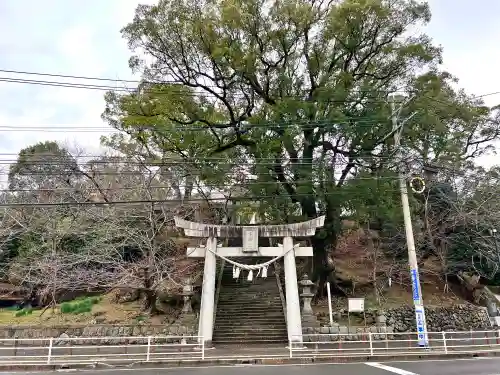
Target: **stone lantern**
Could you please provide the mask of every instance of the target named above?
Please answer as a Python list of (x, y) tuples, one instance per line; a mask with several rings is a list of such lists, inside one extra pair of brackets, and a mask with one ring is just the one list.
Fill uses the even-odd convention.
[(185, 285), (184, 284), (182, 292), (184, 303), (184, 305), (182, 311), (185, 314), (189, 314), (193, 312), (191, 302), (191, 297), (194, 295), (193, 286), (191, 282), (191, 279), (187, 278)]
[(304, 274), (302, 278), (299, 283), (302, 288), (302, 292), (300, 295), (303, 301), (302, 312), (302, 320), (304, 326), (312, 326), (316, 325), (316, 319), (313, 312), (311, 304), (312, 298), (315, 296), (311, 289), (314, 284), (309, 278), (307, 274)]

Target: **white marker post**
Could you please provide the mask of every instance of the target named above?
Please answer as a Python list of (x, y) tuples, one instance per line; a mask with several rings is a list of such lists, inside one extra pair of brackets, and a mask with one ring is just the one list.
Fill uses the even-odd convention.
[(331, 291), (330, 286), (330, 282), (327, 282), (327, 289), (328, 303), (329, 311), (330, 327), (334, 326), (333, 325), (333, 317), (332, 306)]

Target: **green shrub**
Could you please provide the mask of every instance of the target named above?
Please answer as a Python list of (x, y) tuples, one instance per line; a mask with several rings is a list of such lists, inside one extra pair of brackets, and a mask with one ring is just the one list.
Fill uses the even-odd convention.
[(70, 302), (66, 302), (62, 304), (60, 309), (61, 313), (66, 314), (80, 314), (87, 313), (92, 311), (94, 305), (98, 304), (102, 299), (99, 297), (80, 297)]
[(84, 304), (79, 304), (77, 305), (76, 305), (72, 313), (75, 314), (80, 314), (87, 313), (92, 311), (92, 305)]
[(15, 313), (15, 317), (20, 317), (30, 315), (33, 313), (33, 309), (31, 308), (26, 308), (24, 309), (19, 310)]
[(65, 302), (61, 304), (60, 309), (61, 313), (65, 314), (69, 314), (70, 313), (74, 310), (74, 306), (69, 302)]

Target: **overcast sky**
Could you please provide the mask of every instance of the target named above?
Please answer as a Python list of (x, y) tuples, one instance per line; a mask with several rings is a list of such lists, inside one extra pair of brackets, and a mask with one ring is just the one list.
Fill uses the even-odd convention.
[[(120, 79), (132, 79), (127, 63), (130, 53), (118, 30), (132, 19), (137, 3), (153, 3), (155, 0), (43, 0), (0, 0), (0, 69)], [(19, 131), (9, 132), (8, 128), (37, 127), (66, 127), (80, 130), (84, 127), (106, 128), (100, 117), (104, 107), (103, 92), (98, 91), (0, 82), (0, 158), (6, 160), (14, 158), (4, 154), (16, 154), (22, 147), (42, 140), (59, 140), (69, 144), (78, 144), (84, 147), (88, 153), (96, 153), (99, 146), (99, 137), (104, 132), (73, 132), (69, 131), (47, 132)], [(460, 79), (460, 85), (473, 94), (480, 95), (500, 90), (500, 76), (498, 72), (500, 29), (498, 19), (500, 0), (431, 0), (433, 19), (428, 27), (423, 30), (444, 48), (445, 68)], [(500, 95), (492, 95), (485, 98), (488, 105), (500, 104)], [(42, 79), (38, 77), (15, 76), (0, 72), (0, 77), (12, 77), (28, 79)], [(484, 165), (492, 165), (498, 157), (492, 156), (481, 161)]]

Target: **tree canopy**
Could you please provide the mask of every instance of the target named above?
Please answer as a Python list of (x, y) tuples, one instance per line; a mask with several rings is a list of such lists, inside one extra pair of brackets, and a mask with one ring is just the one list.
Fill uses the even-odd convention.
[(455, 87), (456, 80), (448, 73), (440, 70), (441, 51), (427, 35), (409, 32), (431, 20), (429, 5), (420, 1), (351, 0), (339, 1), (292, 0), (286, 1), (258, 0), (170, 1), (162, 0), (156, 5), (139, 5), (133, 21), (121, 31), (134, 54), (129, 61), (131, 69), (141, 72), (144, 82), (136, 93), (124, 95), (108, 94), (104, 118), (113, 126), (185, 163), (214, 166), (209, 161), (218, 160), (209, 178), (221, 185), (244, 185), (247, 198), (259, 200), (263, 218), (279, 221), (294, 221), (326, 214), (325, 228), (312, 239), (318, 276), (324, 279), (332, 270), (327, 254), (334, 250), (341, 231), (341, 220), (347, 211), (361, 213), (360, 201), (374, 200), (368, 184), (394, 169), (389, 99), (393, 96), (398, 102), (402, 118), (414, 114), (405, 126), (403, 136), (409, 171), (414, 171), (416, 163), (435, 162), (461, 169), (472, 159), (488, 150), (489, 142), (499, 136), (498, 118), (494, 110)]

